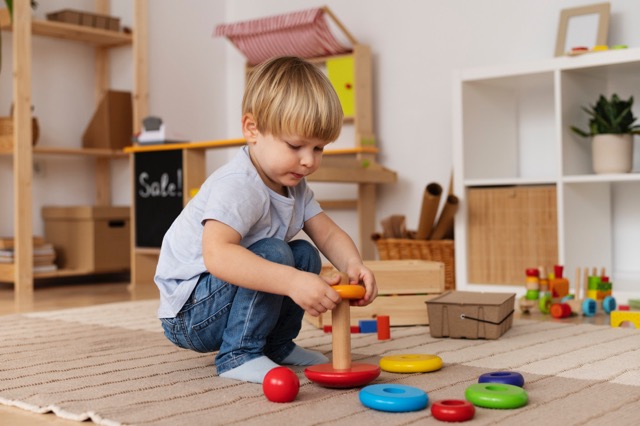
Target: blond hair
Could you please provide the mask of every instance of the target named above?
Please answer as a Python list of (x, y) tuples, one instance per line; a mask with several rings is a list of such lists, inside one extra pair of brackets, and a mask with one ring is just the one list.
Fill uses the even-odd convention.
[(336, 93), (328, 79), (318, 67), (302, 59), (295, 57), (279, 57), (263, 62), (250, 72), (242, 103), (242, 114), (252, 114), (260, 132), (278, 137), (285, 136), (293, 136), (317, 139), (329, 142), (335, 141), (339, 136), (343, 122), (343, 111)]

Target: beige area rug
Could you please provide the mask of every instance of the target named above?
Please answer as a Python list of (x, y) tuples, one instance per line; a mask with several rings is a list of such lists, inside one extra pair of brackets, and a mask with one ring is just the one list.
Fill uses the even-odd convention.
[[(0, 403), (39, 413), (53, 412), (66, 419), (87, 420), (106, 425), (324, 425), (409, 425), (438, 424), (428, 409), (409, 413), (387, 413), (366, 409), (358, 400), (359, 389), (326, 389), (309, 382), (298, 368), (302, 387), (294, 403), (278, 404), (266, 400), (259, 386), (216, 377), (212, 354), (199, 354), (176, 348), (165, 339), (155, 313), (157, 301), (122, 303), (50, 312), (5, 316), (0, 319)], [(379, 341), (375, 334), (357, 334), (352, 337), (353, 359), (362, 362), (377, 363), (382, 355), (408, 353), (438, 354), (445, 364), (440, 371), (424, 374), (397, 374), (384, 372), (374, 383), (406, 384), (426, 390), (431, 402), (440, 399), (462, 399), (467, 386), (476, 382), (479, 374), (499, 370), (515, 370), (524, 375), (529, 398), (528, 406), (513, 410), (478, 409), (470, 425), (502, 424), (507, 425), (640, 425), (640, 330), (599, 326), (516, 320), (511, 330), (497, 340), (433, 339), (426, 327), (393, 328), (391, 341)], [(299, 338), (300, 345), (329, 353), (332, 337), (306, 324)]]

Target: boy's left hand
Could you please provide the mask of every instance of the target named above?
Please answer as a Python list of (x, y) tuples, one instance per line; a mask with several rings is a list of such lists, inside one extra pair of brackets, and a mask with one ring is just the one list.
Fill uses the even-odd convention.
[(378, 294), (377, 286), (374, 274), (364, 264), (360, 263), (358, 264), (349, 266), (347, 272), (350, 284), (364, 284), (366, 291), (363, 299), (353, 300), (351, 304), (354, 306), (364, 306), (368, 305), (374, 301)]

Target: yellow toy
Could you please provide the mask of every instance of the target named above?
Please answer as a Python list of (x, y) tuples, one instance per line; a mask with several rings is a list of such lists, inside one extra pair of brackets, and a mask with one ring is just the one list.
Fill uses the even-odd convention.
[(397, 373), (419, 373), (435, 371), (440, 369), (443, 364), (442, 360), (439, 356), (426, 354), (405, 354), (401, 355), (389, 356), (383, 357), (380, 361), (380, 368), (385, 371)]
[(610, 323), (611, 327), (620, 327), (623, 322), (629, 322), (633, 324), (636, 329), (640, 329), (640, 311), (612, 311), (610, 315)]

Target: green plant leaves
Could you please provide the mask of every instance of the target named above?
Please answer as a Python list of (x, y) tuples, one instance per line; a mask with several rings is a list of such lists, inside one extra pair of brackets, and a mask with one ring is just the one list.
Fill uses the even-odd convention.
[(581, 108), (591, 117), (589, 121), (589, 131), (585, 131), (572, 125), (571, 130), (577, 134), (584, 137), (588, 137), (599, 134), (640, 134), (640, 125), (633, 125), (637, 118), (633, 116), (632, 108), (634, 99), (632, 95), (628, 100), (621, 100), (617, 94), (613, 94), (609, 100), (601, 94), (596, 104)]

